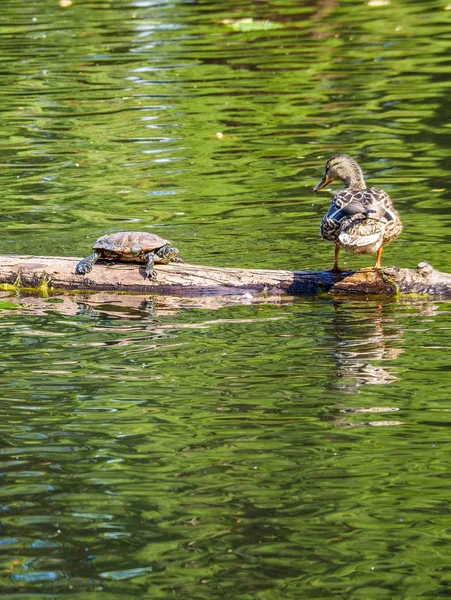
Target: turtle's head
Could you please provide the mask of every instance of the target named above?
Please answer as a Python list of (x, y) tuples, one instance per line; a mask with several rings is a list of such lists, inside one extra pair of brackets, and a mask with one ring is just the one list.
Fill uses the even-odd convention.
[(315, 192), (320, 190), (333, 181), (338, 179), (344, 182), (346, 187), (351, 187), (357, 189), (365, 189), (365, 184), (362, 171), (356, 161), (347, 154), (336, 154), (326, 162), (325, 173), (321, 181), (317, 184), (313, 190)]
[(179, 250), (169, 245), (163, 245), (156, 253), (156, 254), (160, 259), (161, 261), (166, 262), (172, 262), (177, 258), (179, 254)]
[(179, 255), (179, 250), (176, 248), (169, 246), (167, 246), (166, 249), (166, 256), (168, 259), (172, 259)]

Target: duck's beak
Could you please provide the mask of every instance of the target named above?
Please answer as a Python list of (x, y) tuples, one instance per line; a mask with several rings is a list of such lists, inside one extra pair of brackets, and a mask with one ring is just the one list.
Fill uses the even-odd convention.
[(316, 192), (320, 190), (333, 181), (334, 180), (330, 179), (327, 175), (324, 175), (324, 176), (320, 182), (313, 188), (313, 191)]

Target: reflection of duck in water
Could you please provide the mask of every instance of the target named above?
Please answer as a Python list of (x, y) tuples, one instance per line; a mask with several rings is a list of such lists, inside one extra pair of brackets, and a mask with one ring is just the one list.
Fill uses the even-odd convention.
[(363, 414), (365, 416), (369, 414), (383, 414), (396, 412), (400, 409), (396, 407), (375, 407), (363, 408), (355, 407), (353, 408), (344, 408), (332, 409), (332, 412), (337, 414), (336, 418), (334, 418), (334, 423), (336, 427), (345, 428), (353, 428), (373, 426), (373, 427), (380, 426), (395, 426), (404, 424), (403, 422), (392, 419), (388, 420), (377, 420), (357, 421), (349, 420), (345, 417), (359, 415)]
[(375, 385), (388, 384), (396, 380), (396, 376), (388, 369), (383, 366), (375, 365), (373, 361), (394, 360), (403, 352), (402, 348), (392, 346), (392, 341), (401, 339), (402, 331), (392, 326), (391, 321), (383, 312), (383, 307), (379, 304), (373, 305), (366, 302), (355, 304), (336, 302), (334, 306), (334, 316), (332, 322), (334, 326), (335, 336), (333, 357), (337, 365), (337, 371), (330, 385), (333, 388), (352, 393), (358, 392), (360, 386), (370, 384)]
[(367, 188), (364, 179), (362, 171), (356, 161), (346, 154), (337, 154), (327, 161), (324, 176), (314, 189), (315, 193), (331, 182), (338, 179), (344, 182), (345, 188), (334, 196), (329, 210), (322, 220), (320, 231), (323, 238), (335, 243), (335, 255), (334, 264), (331, 270), (336, 273), (344, 271), (338, 265), (338, 259), (340, 247), (354, 254), (369, 254), (377, 252), (377, 259), (374, 268), (380, 268), (381, 258), (384, 245), (396, 238), (401, 233), (402, 224), (390, 198), (386, 192), (377, 188)]

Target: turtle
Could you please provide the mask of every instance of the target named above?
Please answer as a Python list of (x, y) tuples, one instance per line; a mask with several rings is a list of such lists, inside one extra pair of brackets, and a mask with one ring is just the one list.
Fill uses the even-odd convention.
[(75, 271), (75, 275), (84, 275), (90, 272), (97, 259), (138, 262), (146, 263), (146, 277), (153, 281), (157, 278), (157, 274), (153, 267), (155, 263), (168, 263), (172, 262), (181, 263), (185, 262), (179, 256), (179, 250), (171, 246), (171, 242), (151, 233), (145, 232), (119, 232), (105, 235), (97, 239), (93, 246), (93, 253), (80, 261), (77, 265)]

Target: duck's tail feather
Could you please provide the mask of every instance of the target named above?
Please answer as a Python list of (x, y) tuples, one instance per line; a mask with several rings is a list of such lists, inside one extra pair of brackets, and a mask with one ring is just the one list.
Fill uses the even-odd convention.
[(379, 249), (383, 242), (386, 224), (379, 220), (368, 219), (362, 216), (352, 218), (343, 222), (340, 231), (338, 238), (340, 245), (347, 251), (358, 254), (368, 254), (376, 252)]

